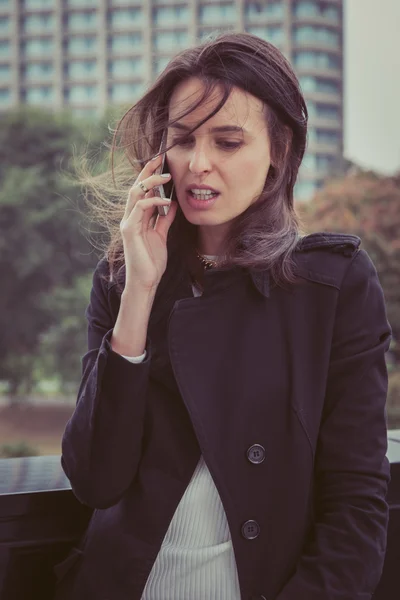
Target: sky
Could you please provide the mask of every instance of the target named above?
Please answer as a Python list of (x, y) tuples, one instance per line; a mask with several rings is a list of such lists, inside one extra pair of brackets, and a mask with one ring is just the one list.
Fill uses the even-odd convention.
[(344, 140), (344, 155), (363, 167), (373, 169), (383, 174), (391, 174), (400, 170), (400, 0), (344, 0), (344, 17), (345, 21), (344, 38), (344, 98), (344, 119), (345, 123)]

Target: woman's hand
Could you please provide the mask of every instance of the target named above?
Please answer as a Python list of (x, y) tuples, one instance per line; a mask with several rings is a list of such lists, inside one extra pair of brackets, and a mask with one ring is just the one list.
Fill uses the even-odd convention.
[[(167, 234), (177, 212), (177, 203), (154, 195), (152, 191), (153, 187), (167, 183), (171, 178), (153, 173), (161, 165), (162, 155), (146, 164), (129, 192), (124, 216), (120, 224), (120, 229), (123, 242), (126, 271), (126, 280), (125, 289), (140, 287), (148, 291), (156, 289), (167, 266)], [(169, 206), (167, 216), (158, 216), (157, 211), (157, 206)], [(140, 181), (150, 191), (146, 194), (139, 185)]]

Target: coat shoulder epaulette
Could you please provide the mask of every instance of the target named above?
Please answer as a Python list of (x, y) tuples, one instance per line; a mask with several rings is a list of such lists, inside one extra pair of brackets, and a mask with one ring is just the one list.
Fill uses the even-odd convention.
[(326, 250), (337, 253), (341, 253), (347, 256), (351, 256), (360, 248), (361, 240), (357, 235), (329, 232), (318, 232), (302, 237), (297, 244), (296, 251), (301, 252), (306, 252), (316, 250)]

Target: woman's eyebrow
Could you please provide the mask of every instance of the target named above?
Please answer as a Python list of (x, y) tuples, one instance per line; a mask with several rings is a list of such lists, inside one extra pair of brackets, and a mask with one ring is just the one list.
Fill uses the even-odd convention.
[[(238, 132), (243, 133), (247, 131), (240, 126), (226, 125), (227, 126), (222, 126), (211, 128), (209, 132), (215, 133), (234, 132)], [(177, 122), (168, 126), (173, 129), (179, 129), (177, 130), (188, 131), (192, 129), (192, 128), (181, 123)]]

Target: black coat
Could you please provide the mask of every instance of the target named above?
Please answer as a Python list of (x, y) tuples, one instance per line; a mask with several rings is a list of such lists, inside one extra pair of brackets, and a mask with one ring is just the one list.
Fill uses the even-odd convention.
[(156, 295), (149, 323), (146, 360), (134, 365), (112, 351), (109, 342), (121, 300), (114, 284), (101, 279), (108, 266), (103, 259), (95, 270), (88, 314), (89, 350), (83, 359), (83, 374), (76, 409), (65, 430), (62, 446), (62, 464), (78, 500), (96, 509), (82, 543), (58, 569), (63, 575), (58, 590), (72, 590), (65, 596), (77, 600), (139, 600), (177, 505), (187, 487), (201, 452), (213, 477), (227, 515), (238, 571), (242, 600), (369, 600), (380, 577), (385, 553), (388, 509), (385, 499), (389, 477), (385, 412), (387, 377), (384, 354), (391, 340), (382, 291), (374, 266), (355, 235), (315, 234), (305, 237), (294, 256), (300, 284), (280, 287), (273, 285), (268, 271), (260, 272), (238, 268), (207, 270), (204, 296), (194, 299), (189, 278), (180, 264), (171, 260)]

